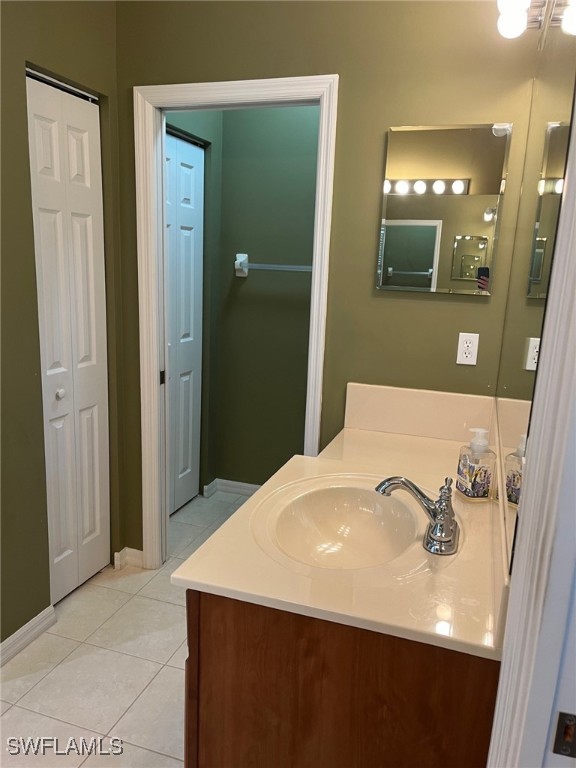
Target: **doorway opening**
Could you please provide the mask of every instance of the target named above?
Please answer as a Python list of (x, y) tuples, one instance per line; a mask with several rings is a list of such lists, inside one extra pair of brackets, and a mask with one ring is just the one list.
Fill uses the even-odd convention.
[(163, 561), (163, 548), (166, 537), (166, 496), (164, 484), (164, 385), (159, 373), (165, 370), (163, 330), (163, 298), (162, 294), (163, 202), (162, 174), (164, 155), (165, 112), (172, 110), (225, 109), (256, 106), (315, 105), (319, 108), (317, 171), (314, 224), (304, 439), (304, 454), (314, 455), (318, 453), (327, 288), (329, 239), (330, 232), (338, 76), (333, 75), (311, 77), (140, 87), (134, 89), (140, 330), (143, 522), (143, 566), (156, 569)]
[[(204, 490), (225, 489), (243, 494), (251, 492), (282, 466), (292, 455), (304, 453), (304, 443), (319, 115), (318, 105), (248, 107), (243, 109), (166, 111), (164, 298), (166, 335), (166, 483), (168, 515), (175, 512)], [(249, 271), (234, 269), (239, 253), (249, 258)]]

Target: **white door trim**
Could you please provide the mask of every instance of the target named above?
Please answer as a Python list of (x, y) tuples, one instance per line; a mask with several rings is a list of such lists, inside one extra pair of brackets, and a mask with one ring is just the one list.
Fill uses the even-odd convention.
[[(490, 768), (525, 766), (528, 753), (534, 765), (541, 765), (548, 746), (546, 743), (570, 602), (573, 559), (559, 557), (555, 543), (562, 537), (573, 536), (571, 531), (557, 530), (556, 520), (567, 501), (566, 487), (558, 482), (564, 472), (572, 476), (573, 468), (568, 469), (570, 417), (570, 413), (576, 404), (576, 267), (573, 260), (576, 248), (576, 128), (573, 124), (562, 205), (559, 221), (532, 411), (520, 516), (511, 583), (499, 687), (488, 764)], [(544, 611), (554, 606), (555, 626), (543, 625)], [(544, 648), (548, 658), (547, 675), (543, 676), (537, 661)], [(554, 581), (550, 577), (554, 560)]]
[(163, 109), (219, 108), (258, 106), (316, 104), (320, 106), (320, 112), (309, 347), (304, 454), (317, 455), (319, 443), (330, 237), (337, 106), (338, 75), (316, 76), (257, 80), (134, 87), (137, 236), (139, 291), (142, 459), (143, 565), (147, 568), (158, 568), (162, 562), (162, 524), (165, 501), (162, 489), (163, 457), (161, 434), (163, 399), (160, 388), (159, 373), (163, 354), (161, 285), (158, 256), (162, 251), (163, 197), (162, 193), (163, 143)]

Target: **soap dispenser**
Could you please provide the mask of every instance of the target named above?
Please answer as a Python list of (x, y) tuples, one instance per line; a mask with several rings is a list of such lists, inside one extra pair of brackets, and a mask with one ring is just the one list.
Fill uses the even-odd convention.
[(522, 435), (521, 440), (516, 450), (505, 457), (506, 493), (507, 500), (510, 505), (517, 507), (520, 499), (523, 470), (525, 461), (526, 439), (527, 435)]
[(482, 428), (474, 428), (469, 430), (475, 434), (469, 445), (464, 446), (460, 449), (456, 487), (468, 500), (483, 500), (489, 498), (495, 465), (496, 455), (488, 446), (487, 434), (489, 430)]

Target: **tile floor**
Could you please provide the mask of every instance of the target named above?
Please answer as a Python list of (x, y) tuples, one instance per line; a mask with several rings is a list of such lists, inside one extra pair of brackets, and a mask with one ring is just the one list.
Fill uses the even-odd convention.
[[(19, 766), (40, 766), (44, 768), (105, 768), (183, 768), (184, 664), (186, 656), (185, 590), (170, 583), (170, 573), (196, 549), (245, 501), (246, 497), (219, 491), (209, 498), (198, 497), (170, 517), (168, 559), (163, 568), (153, 571), (128, 566), (118, 571), (107, 567), (55, 606), (58, 622), (0, 669), (0, 765), (4, 768)], [(110, 752), (115, 751), (107, 741), (115, 736), (123, 741), (123, 754), (78, 756), (73, 749), (68, 755), (56, 755), (52, 750), (43, 755), (9, 755), (7, 739), (11, 737), (44, 737), (57, 737), (59, 750), (63, 752), (69, 740), (104, 736)]]

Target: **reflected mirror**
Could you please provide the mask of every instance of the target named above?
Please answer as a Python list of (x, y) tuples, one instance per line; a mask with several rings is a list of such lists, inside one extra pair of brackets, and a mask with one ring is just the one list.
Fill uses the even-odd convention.
[(388, 130), (377, 274), (377, 288), (384, 290), (490, 295), (490, 275), (496, 252), (498, 213), (504, 188), (511, 124), (392, 128)]
[(568, 149), (570, 128), (568, 124), (548, 123), (545, 146), (540, 177), (538, 184), (538, 202), (529, 272), (527, 298), (546, 298), (559, 213), (562, 196), (564, 175)]
[(453, 252), (452, 267), (452, 280), (466, 280), (479, 283), (479, 278), (483, 277), (489, 277), (489, 238), (484, 236), (466, 235), (456, 235)]

